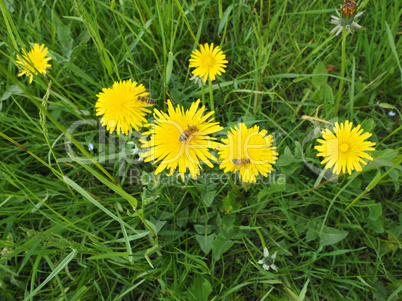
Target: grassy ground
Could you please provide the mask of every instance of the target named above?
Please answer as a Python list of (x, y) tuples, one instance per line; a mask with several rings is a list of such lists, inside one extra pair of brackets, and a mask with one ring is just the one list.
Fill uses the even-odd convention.
[[(364, 29), (346, 37), (344, 89), (340, 91), (342, 35), (327, 35), (333, 27), (328, 21), (341, 1), (196, 1), (159, 0), (103, 1), (33, 1), (0, 0), (2, 15), (0, 118), (0, 213), (1, 219), (0, 300), (175, 300), (397, 300), (402, 291), (401, 250), (402, 217), (401, 208), (401, 133), (400, 120), (402, 71), (401, 6), (399, 1), (360, 1), (359, 10), (367, 10), (358, 22)], [(143, 84), (157, 102), (156, 107), (164, 111), (168, 98), (188, 108), (192, 101), (202, 97), (202, 90), (190, 80), (189, 59), (198, 42), (219, 44), (229, 60), (226, 72), (212, 85), (217, 118), (226, 129), (240, 121), (258, 125), (274, 135), (280, 159), (270, 177), (248, 186), (229, 181), (219, 184), (211, 175), (222, 176), (217, 163), (213, 169), (205, 167), (199, 180), (154, 175), (155, 165), (138, 161), (137, 132), (131, 137), (106, 135), (106, 149), (102, 149), (103, 131), (98, 129), (99, 117), (95, 117), (96, 94), (118, 80), (131, 78)], [(311, 133), (326, 123), (301, 116), (308, 116), (333, 121), (350, 120), (372, 133), (371, 140), (377, 143), (372, 162), (362, 171), (328, 180), (327, 175), (313, 170), (307, 166), (321, 167), (314, 148), (317, 143)], [(31, 85), (26, 77), (17, 77), (18, 70), (14, 61), (21, 48), (28, 49), (34, 43), (44, 43), (50, 50), (52, 66), (46, 77), (36, 75)], [(74, 132), (73, 151), (82, 159), (95, 158), (95, 163), (70, 160), (66, 150), (66, 130), (84, 120)], [(257, 262), (263, 255), (263, 246), (278, 254), (275, 262), (279, 272), (265, 271)], [(207, 85), (204, 92), (207, 106), (211, 103)], [(337, 67), (327, 74), (327, 66)], [(90, 142), (94, 144), (94, 150), (87, 150)], [(339, 111), (334, 110), (339, 96)], [(137, 212), (131, 206), (138, 201)]]

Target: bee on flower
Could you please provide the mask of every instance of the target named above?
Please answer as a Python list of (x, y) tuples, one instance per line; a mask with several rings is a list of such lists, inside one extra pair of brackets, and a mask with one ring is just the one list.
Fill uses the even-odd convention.
[(183, 180), (188, 168), (193, 179), (200, 175), (201, 165), (202, 162), (212, 168), (211, 160), (218, 160), (210, 153), (210, 149), (216, 148), (219, 145), (211, 135), (223, 129), (218, 122), (214, 122), (213, 111), (204, 114), (205, 106), (199, 108), (200, 100), (198, 100), (191, 105), (189, 110), (186, 110), (178, 104), (176, 108), (169, 101), (167, 114), (154, 108), (154, 113), (155, 123), (148, 125), (150, 129), (143, 135), (151, 135), (148, 141), (140, 139), (143, 148), (148, 148), (148, 150), (140, 156), (145, 158), (145, 162), (153, 161), (159, 165), (155, 171), (156, 175), (166, 169), (170, 171), (168, 175), (171, 176), (177, 168)]
[(351, 0), (345, 0), (344, 5), (341, 5), (341, 14), (336, 10), (338, 17), (331, 15), (332, 19), (330, 23), (337, 26), (328, 34), (336, 33), (338, 36), (342, 31), (345, 27), (350, 33), (354, 34), (352, 30), (363, 28), (357, 23), (353, 21), (362, 15), (365, 11), (359, 12), (361, 13), (356, 14), (357, 5), (355, 1)]
[(236, 126), (227, 133), (227, 138), (222, 139), (223, 144), (218, 148), (219, 159), (222, 163), (220, 165), (220, 169), (224, 169), (224, 173), (231, 172), (239, 172), (239, 176), (242, 181), (246, 183), (254, 183), (259, 175), (260, 174), (265, 177), (273, 171), (273, 166), (276, 162), (278, 158), (278, 153), (274, 150), (277, 148), (273, 146), (273, 136), (268, 134), (266, 130), (260, 130), (258, 126), (256, 126), (249, 128), (242, 122), (238, 127)]

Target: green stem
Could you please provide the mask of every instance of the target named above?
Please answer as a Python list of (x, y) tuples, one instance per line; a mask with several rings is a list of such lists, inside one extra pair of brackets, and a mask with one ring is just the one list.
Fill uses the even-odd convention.
[(238, 185), (235, 185), (233, 180), (232, 175), (228, 175), (230, 186), (231, 184), (232, 190), (234, 190), (236, 195), (240, 195), (240, 192), (238, 187), (236, 186)]
[(204, 88), (204, 84), (202, 84), (201, 87), (202, 97), (202, 101), (204, 107), (205, 105), (205, 95)]
[(355, 57), (353, 57), (352, 75), (352, 80), (350, 88), (350, 98), (349, 102), (350, 106), (350, 119), (348, 120), (353, 120), (354, 111), (353, 113), (354, 107), (354, 95), (355, 77)]
[[(211, 111), (215, 111), (214, 104), (213, 96), (212, 83), (210, 79), (209, 80), (209, 87), (210, 97)], [(217, 116), (217, 112), (215, 112), (215, 116)]]
[(266, 247), (264, 238), (260, 230), (258, 229), (256, 229), (256, 231), (259, 237), (263, 248), (264, 248)]
[(342, 34), (342, 58), (341, 73), (340, 75), (341, 79), (340, 79), (338, 95), (334, 113), (334, 117), (337, 117), (340, 103), (342, 95), (344, 83), (345, 68), (346, 60), (346, 40), (347, 30), (345, 29), (343, 29)]

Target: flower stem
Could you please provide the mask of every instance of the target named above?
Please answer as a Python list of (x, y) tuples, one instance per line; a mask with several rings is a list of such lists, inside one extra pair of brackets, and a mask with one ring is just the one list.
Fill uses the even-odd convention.
[[(209, 80), (209, 87), (210, 97), (211, 111), (215, 111), (214, 107), (213, 92), (212, 87), (212, 83), (210, 79)], [(217, 112), (215, 112), (215, 116), (217, 116)]]
[(240, 195), (240, 192), (237, 186), (237, 184), (236, 186), (231, 176), (229, 176), (229, 182), (232, 188), (232, 190), (234, 190), (236, 195)]
[(256, 229), (256, 231), (259, 237), (263, 248), (264, 248), (266, 247), (264, 238), (260, 230), (258, 229)]
[(205, 105), (205, 97), (204, 86), (202, 83), (201, 87), (202, 97), (202, 101), (204, 107)]
[(341, 77), (339, 85), (338, 95), (334, 113), (334, 117), (336, 117), (338, 114), (339, 107), (342, 95), (343, 90), (345, 69), (346, 59), (346, 40), (347, 30), (345, 29), (343, 29), (342, 34), (342, 55), (341, 72), (340, 77)]

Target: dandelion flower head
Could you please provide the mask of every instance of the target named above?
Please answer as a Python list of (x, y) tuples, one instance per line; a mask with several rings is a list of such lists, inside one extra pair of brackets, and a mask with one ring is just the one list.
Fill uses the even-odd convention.
[(360, 125), (352, 129), (353, 123), (347, 121), (344, 123), (339, 124), (336, 122), (332, 132), (328, 129), (322, 130), (322, 135), (323, 139), (316, 140), (321, 144), (314, 147), (319, 153), (316, 155), (325, 158), (321, 163), (326, 164), (325, 169), (329, 169), (333, 167), (333, 173), (338, 175), (342, 172), (351, 174), (353, 170), (362, 171), (361, 163), (365, 165), (368, 164), (362, 159), (374, 160), (365, 152), (374, 150), (375, 143), (370, 141), (364, 141), (372, 135), (371, 133), (363, 133), (363, 129), (360, 129)]
[(170, 176), (177, 168), (180, 173), (182, 180), (188, 168), (194, 180), (200, 174), (201, 164), (203, 162), (212, 168), (213, 166), (210, 160), (217, 160), (208, 150), (217, 147), (217, 142), (210, 135), (223, 129), (218, 122), (213, 122), (213, 111), (203, 114), (205, 107), (198, 108), (201, 100), (198, 100), (191, 105), (189, 110), (184, 111), (184, 108), (179, 105), (175, 108), (169, 101), (168, 106), (168, 114), (155, 109), (154, 110), (155, 123), (150, 125), (150, 131), (143, 134), (150, 135), (150, 141), (140, 140), (143, 148), (150, 148), (141, 157), (146, 157), (145, 162), (154, 161), (160, 162), (155, 172), (156, 175), (166, 169), (170, 169)]
[(225, 173), (239, 171), (239, 175), (242, 181), (249, 183), (256, 182), (256, 177), (260, 174), (266, 177), (273, 170), (273, 166), (278, 158), (278, 153), (275, 151), (276, 147), (272, 147), (273, 141), (272, 135), (268, 135), (266, 130), (259, 131), (259, 126), (248, 128), (242, 122), (228, 133), (227, 138), (222, 139), (223, 145), (221, 145), (218, 151), (220, 162), (221, 160), (220, 168), (224, 170)]
[(146, 114), (152, 112), (147, 108), (154, 105), (145, 101), (141, 100), (142, 99), (149, 94), (143, 85), (131, 80), (127, 80), (118, 82), (114, 82), (112, 88), (105, 88), (97, 95), (98, 99), (95, 105), (96, 109), (96, 116), (103, 115), (101, 122), (102, 126), (106, 125), (107, 130), (112, 134), (116, 128), (118, 134), (123, 133), (127, 135), (132, 132), (132, 126), (137, 132), (140, 126), (148, 121), (145, 118)]
[(353, 30), (362, 28), (358, 23), (354, 22), (355, 18), (360, 17), (365, 11), (356, 14), (357, 4), (352, 0), (345, 0), (343, 7), (341, 4), (341, 14), (336, 10), (338, 17), (331, 15), (332, 19), (330, 23), (337, 26), (329, 33), (331, 34), (335, 32), (338, 36), (342, 31), (345, 27), (349, 32), (353, 34)]
[(22, 51), (22, 57), (18, 54), (16, 62), (21, 71), (17, 75), (19, 76), (25, 75), (30, 77), (29, 83), (32, 83), (33, 79), (33, 74), (37, 74), (38, 72), (42, 74), (46, 74), (46, 68), (52, 66), (48, 63), (50, 59), (51, 61), (51, 57), (47, 57), (48, 53), (48, 48), (44, 46), (44, 44), (40, 45), (36, 42), (33, 47), (27, 54), (23, 48)]
[(200, 46), (200, 50), (196, 49), (192, 52), (190, 60), (190, 68), (194, 67), (196, 68), (193, 72), (194, 76), (197, 76), (204, 79), (202, 80), (206, 83), (208, 76), (211, 81), (215, 80), (216, 75), (220, 75), (225, 72), (226, 64), (229, 62), (226, 60), (226, 56), (222, 51), (219, 46), (213, 47), (213, 42), (210, 46), (207, 42), (206, 44)]

